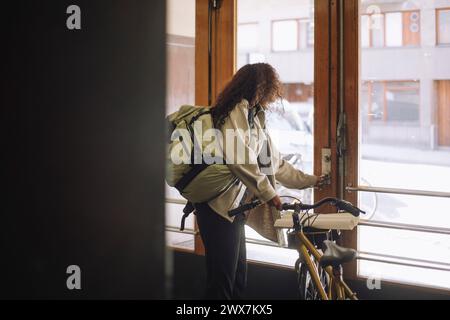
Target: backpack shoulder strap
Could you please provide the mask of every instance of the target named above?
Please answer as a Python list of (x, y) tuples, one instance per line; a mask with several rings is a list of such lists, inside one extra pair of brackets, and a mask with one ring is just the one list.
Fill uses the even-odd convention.
[(192, 169), (184, 175), (183, 176), (174, 187), (181, 193), (190, 183), (192, 181), (202, 172), (207, 169), (209, 165), (204, 163), (196, 165), (193, 165)]

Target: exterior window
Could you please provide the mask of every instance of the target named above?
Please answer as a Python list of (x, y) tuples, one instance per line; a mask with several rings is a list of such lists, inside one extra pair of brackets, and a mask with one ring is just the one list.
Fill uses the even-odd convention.
[(361, 29), (361, 35), (360, 42), (361, 40), (361, 45), (363, 48), (367, 48), (371, 46), (371, 37), (370, 20), (370, 16), (368, 15), (362, 15), (361, 17), (361, 21), (360, 25)]
[(437, 29), (438, 39), (438, 44), (450, 44), (450, 9), (440, 9), (438, 10), (437, 11), (437, 25), (438, 31)]
[(272, 51), (276, 52), (289, 51), (294, 51), (298, 50), (299, 30), (299, 24), (297, 20), (285, 20), (281, 21), (272, 21)]
[(238, 47), (241, 51), (252, 52), (256, 51), (260, 42), (259, 39), (259, 23), (245, 23), (243, 24), (239, 24), (238, 27), (237, 39)]
[[(358, 276), (388, 282), (402, 283), (450, 290), (449, 270), (450, 262), (450, 217), (444, 209), (450, 207), (450, 199), (424, 196), (423, 192), (450, 192), (448, 180), (450, 176), (450, 84), (450, 72), (449, 47), (429, 48), (437, 42), (450, 44), (450, 0), (426, 1), (394, 0), (360, 0), (361, 21), (367, 21), (367, 15), (376, 10), (385, 16), (385, 47), (391, 48), (380, 50), (362, 49), (360, 57), (360, 117), (359, 128), (358, 170), (359, 186), (365, 187), (368, 191), (358, 193), (359, 206), (367, 212), (358, 228)], [(361, 46), (372, 47), (366, 26), (365, 40), (361, 41)], [(404, 47), (421, 45), (423, 39), (424, 48), (403, 51)], [(378, 192), (390, 188), (392, 193)]]
[(362, 48), (399, 47), (419, 46), (421, 41), (420, 11), (405, 11), (403, 12), (391, 12), (371, 14), (365, 14), (361, 16), (361, 44)]
[(300, 20), (300, 31), (299, 29), (300, 35), (300, 47), (301, 49), (305, 49), (312, 48), (314, 45), (314, 25), (311, 21), (307, 20)]
[(397, 12), (395, 13), (388, 13), (385, 15), (386, 23), (386, 47), (398, 47), (402, 46), (403, 42), (403, 37), (402, 28), (403, 30), (402, 21), (402, 14)]
[(408, 123), (412, 124), (420, 122), (420, 87), (419, 83), (414, 81), (399, 82), (378, 81), (374, 82), (364, 82), (362, 94), (367, 96), (362, 98), (366, 105), (365, 107), (368, 113), (368, 118), (370, 122), (401, 123)]
[(385, 44), (385, 16), (382, 14), (375, 14), (371, 16), (371, 20), (370, 23), (372, 31), (372, 46), (375, 47), (383, 47)]
[(310, 48), (314, 47), (314, 22), (310, 21), (308, 22), (307, 31), (307, 43)]
[(371, 15), (361, 15), (361, 44), (363, 48), (368, 48), (372, 47), (376, 48), (385, 46), (385, 14), (373, 14)]
[(386, 101), (386, 114), (385, 118), (387, 122), (419, 123), (420, 119), (420, 98), (419, 85), (415, 82), (387, 82), (385, 91)]

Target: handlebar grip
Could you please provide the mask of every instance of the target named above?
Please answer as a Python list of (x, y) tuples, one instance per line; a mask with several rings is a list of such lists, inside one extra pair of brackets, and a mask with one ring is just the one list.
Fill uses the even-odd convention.
[(347, 201), (341, 200), (340, 200), (336, 202), (336, 207), (340, 210), (345, 211), (351, 214), (356, 217), (359, 217), (361, 213), (363, 214), (367, 213), (352, 205), (354, 204)]
[(234, 217), (240, 214), (255, 208), (262, 204), (260, 200), (255, 200), (250, 203), (246, 204), (235, 209), (229, 211), (228, 213), (229, 217)]

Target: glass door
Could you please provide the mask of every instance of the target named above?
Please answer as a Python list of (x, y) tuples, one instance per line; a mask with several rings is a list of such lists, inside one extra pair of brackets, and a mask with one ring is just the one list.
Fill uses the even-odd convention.
[[(166, 50), (167, 74), (166, 114), (168, 115), (177, 111), (179, 107), (186, 104), (195, 105), (195, 61), (196, 47), (195, 43), (196, 39), (196, 0), (167, 0)], [(180, 224), (185, 201), (175, 188), (170, 188), (166, 183), (166, 241), (168, 246), (185, 250), (195, 250), (194, 240), (195, 224), (193, 214), (186, 221), (186, 228), (184, 233), (179, 232)]]
[[(314, 60), (315, 56), (314, 51), (315, 30), (314, 26), (315, 8), (314, 1), (310, 0), (237, 0), (237, 45), (236, 68), (238, 69), (247, 64), (262, 62), (269, 63), (277, 70), (284, 85), (284, 98), (273, 105), (267, 117), (267, 126), (275, 144), (284, 158), (297, 168), (309, 174), (313, 174), (314, 156)], [(247, 226), (248, 251), (249, 259), (293, 266), (298, 256), (298, 252), (264, 245), (264, 239)], [(283, 196), (295, 197), (309, 204), (313, 199), (313, 189), (303, 191), (291, 190), (278, 186), (278, 195)]]
[(360, 206), (368, 212), (367, 221), (358, 231), (358, 248), (368, 260), (360, 260), (357, 273), (363, 277), (379, 277), (383, 280), (440, 288), (450, 289), (450, 124), (450, 49), (442, 32), (450, 29), (450, 21), (447, 17), (450, 0), (436, 1), (417, 1), (395, 0), (389, 2), (378, 0), (360, 1), (360, 53), (359, 126), (359, 186), (348, 189), (358, 191)]

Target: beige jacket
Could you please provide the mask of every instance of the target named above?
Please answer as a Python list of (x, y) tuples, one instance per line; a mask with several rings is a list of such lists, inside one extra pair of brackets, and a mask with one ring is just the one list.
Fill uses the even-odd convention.
[[(235, 157), (231, 152), (227, 152), (227, 137), (226, 130), (230, 129), (240, 133), (233, 137), (235, 145), (241, 146), (245, 153), (245, 161), (241, 161), (234, 164), (228, 164), (229, 169), (240, 180), (218, 197), (208, 203), (211, 208), (230, 222), (234, 220), (228, 216), (228, 211), (237, 208), (240, 204), (247, 188), (248, 188), (246, 203), (255, 196), (265, 203), (276, 196), (275, 186), (277, 182), (290, 189), (303, 189), (313, 186), (317, 183), (317, 177), (306, 174), (296, 169), (289, 163), (282, 159), (264, 128), (265, 114), (262, 110), (254, 119), (254, 129), (250, 130), (248, 121), (249, 103), (245, 99), (232, 110), (221, 129), (223, 138), (222, 150), (226, 158)], [(273, 226), (276, 219), (280, 218), (280, 212), (266, 204), (251, 211), (248, 215), (247, 224), (264, 237), (272, 241), (281, 243), (282, 237)], [(265, 165), (263, 169), (258, 164), (257, 159), (266, 141), (269, 145), (268, 150), (270, 162), (269, 166)]]

